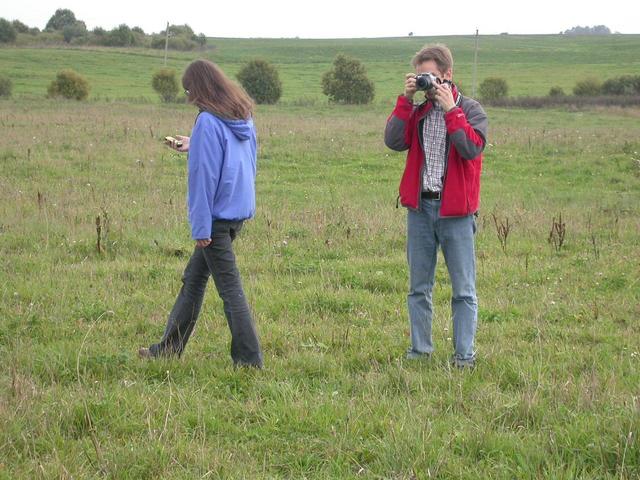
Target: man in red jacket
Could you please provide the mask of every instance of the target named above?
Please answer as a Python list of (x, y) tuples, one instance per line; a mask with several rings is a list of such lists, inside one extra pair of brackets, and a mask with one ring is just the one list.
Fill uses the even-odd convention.
[[(452, 364), (461, 368), (475, 366), (474, 342), (477, 323), (477, 303), (475, 283), (475, 260), (474, 235), (476, 230), (475, 215), (479, 207), (480, 178), (483, 151), (487, 136), (487, 116), (478, 102), (461, 94), (452, 82), (453, 70), (453, 57), (445, 45), (424, 46), (411, 60), (416, 72), (406, 75), (403, 95), (399, 96), (395, 107), (387, 122), (385, 132), (385, 145), (396, 151), (408, 150), (406, 164), (399, 191), (401, 204), (408, 208), (407, 227), (407, 253), (410, 275), (410, 290), (408, 296), (408, 305), (411, 333), (411, 344), (406, 358), (428, 358), (434, 350), (431, 330), (433, 310), (432, 298), (438, 247), (442, 249), (452, 284), (453, 349)], [(413, 99), (418, 89), (425, 91), (425, 101), (414, 106)]]

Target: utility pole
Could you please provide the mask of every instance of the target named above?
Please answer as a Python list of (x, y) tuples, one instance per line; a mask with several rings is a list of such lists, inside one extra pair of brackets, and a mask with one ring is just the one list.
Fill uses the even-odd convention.
[(479, 36), (479, 32), (476, 27), (475, 40), (475, 44), (474, 59), (473, 68), (472, 91), (472, 97), (476, 99), (477, 72), (477, 64), (478, 52)]
[(168, 44), (169, 36), (169, 22), (167, 22), (166, 31), (165, 43), (164, 62), (164, 67), (166, 67), (167, 63)]

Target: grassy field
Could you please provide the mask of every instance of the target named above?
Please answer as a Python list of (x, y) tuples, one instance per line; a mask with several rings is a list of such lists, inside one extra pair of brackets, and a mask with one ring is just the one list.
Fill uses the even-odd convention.
[[(473, 37), (412, 37), (388, 39), (322, 40), (268, 39), (257, 40), (235, 39), (209, 39), (209, 49), (198, 52), (170, 52), (168, 65), (180, 72), (195, 58), (208, 58), (218, 63), (230, 74), (235, 74), (248, 60), (262, 58), (274, 63), (280, 72), (283, 82), (283, 104), (313, 105), (327, 102), (321, 91), (321, 75), (329, 69), (335, 55), (342, 52), (360, 59), (364, 63), (376, 89), (376, 104), (385, 105), (402, 89), (404, 75), (410, 68), (410, 57), (426, 43), (443, 42), (450, 46), (455, 57), (454, 76), (469, 95), (472, 89)], [(603, 79), (637, 73), (640, 68), (640, 35), (614, 35), (607, 37), (536, 36), (482, 36), (479, 43), (478, 82), (488, 77), (497, 76), (507, 79), (511, 95), (547, 95), (551, 86), (560, 86), (569, 94), (577, 80), (593, 77)], [(72, 68), (87, 77), (92, 87), (91, 97), (95, 99), (157, 101), (157, 96), (151, 88), (151, 76), (163, 63), (163, 52), (156, 50), (121, 50), (110, 48), (13, 48), (0, 50), (0, 72), (13, 79), (15, 95), (44, 96), (48, 85), (60, 69)]]
[[(496, 479), (529, 478), (634, 479), (640, 477), (640, 110), (596, 109), (582, 111), (489, 109), (490, 141), (486, 154), (477, 244), (479, 305), (478, 366), (474, 371), (451, 370), (450, 286), (442, 258), (437, 273), (434, 358), (428, 363), (411, 363), (402, 356), (409, 342), (406, 314), (405, 211), (394, 207), (404, 157), (383, 147), (382, 132), (395, 90), (395, 80), (422, 39), (348, 41), (352, 53), (366, 61), (381, 97), (370, 107), (337, 107), (324, 104), (317, 84), (305, 85), (331, 62), (330, 41), (300, 41), (305, 47), (287, 65), (292, 40), (263, 42), (214, 40), (221, 65), (230, 70), (257, 54), (277, 60), (289, 89), (282, 105), (257, 109), (260, 144), (257, 214), (237, 241), (236, 251), (265, 351), (264, 371), (233, 370), (228, 356), (229, 336), (220, 301), (210, 287), (195, 335), (181, 360), (140, 362), (136, 349), (158, 339), (180, 284), (180, 276), (192, 247), (185, 218), (185, 158), (162, 147), (159, 137), (189, 131), (196, 113), (190, 106), (107, 102), (103, 99), (154, 97), (146, 80), (161, 59), (154, 52), (0, 49), (0, 70), (25, 73), (15, 84), (16, 99), (0, 101), (0, 359), (0, 479), (65, 478), (247, 478)], [(502, 71), (517, 72), (513, 92), (545, 94), (549, 71), (563, 74), (568, 87), (582, 71), (630, 72), (638, 57), (620, 44), (606, 48), (572, 39), (533, 37), (541, 54), (530, 56), (527, 38), (513, 37), (510, 53), (498, 58)], [(95, 102), (79, 103), (37, 99), (53, 73), (65, 63), (93, 78)], [(552, 223), (561, 215), (567, 231), (561, 248), (548, 241)], [(512, 226), (503, 248), (496, 233), (494, 218)], [(460, 47), (459, 69), (468, 69), (471, 49)], [(97, 253), (96, 217), (101, 217), (103, 253)], [(368, 61), (380, 53), (388, 70), (383, 74)], [(505, 39), (495, 37), (482, 48), (508, 48)], [(171, 64), (180, 70), (191, 56), (172, 56)], [(512, 64), (521, 49), (525, 74)], [(446, 39), (452, 46), (472, 41), (461, 37)]]

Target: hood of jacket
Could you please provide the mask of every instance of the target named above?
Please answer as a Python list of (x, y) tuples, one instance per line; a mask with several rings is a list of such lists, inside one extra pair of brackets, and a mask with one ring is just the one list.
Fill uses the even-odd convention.
[(230, 119), (224, 118), (216, 114), (216, 113), (204, 110), (199, 113), (208, 113), (212, 115), (219, 121), (228, 127), (235, 137), (242, 141), (247, 140), (251, 138), (253, 127), (253, 118), (245, 119)]

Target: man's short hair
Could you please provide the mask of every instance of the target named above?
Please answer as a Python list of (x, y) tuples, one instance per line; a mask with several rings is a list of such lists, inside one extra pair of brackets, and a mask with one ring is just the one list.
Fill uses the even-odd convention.
[(422, 63), (433, 60), (437, 65), (440, 71), (444, 73), (453, 68), (453, 58), (451, 52), (447, 46), (443, 44), (435, 44), (433, 45), (426, 45), (419, 51), (415, 54), (411, 62), (414, 68), (415, 68)]

